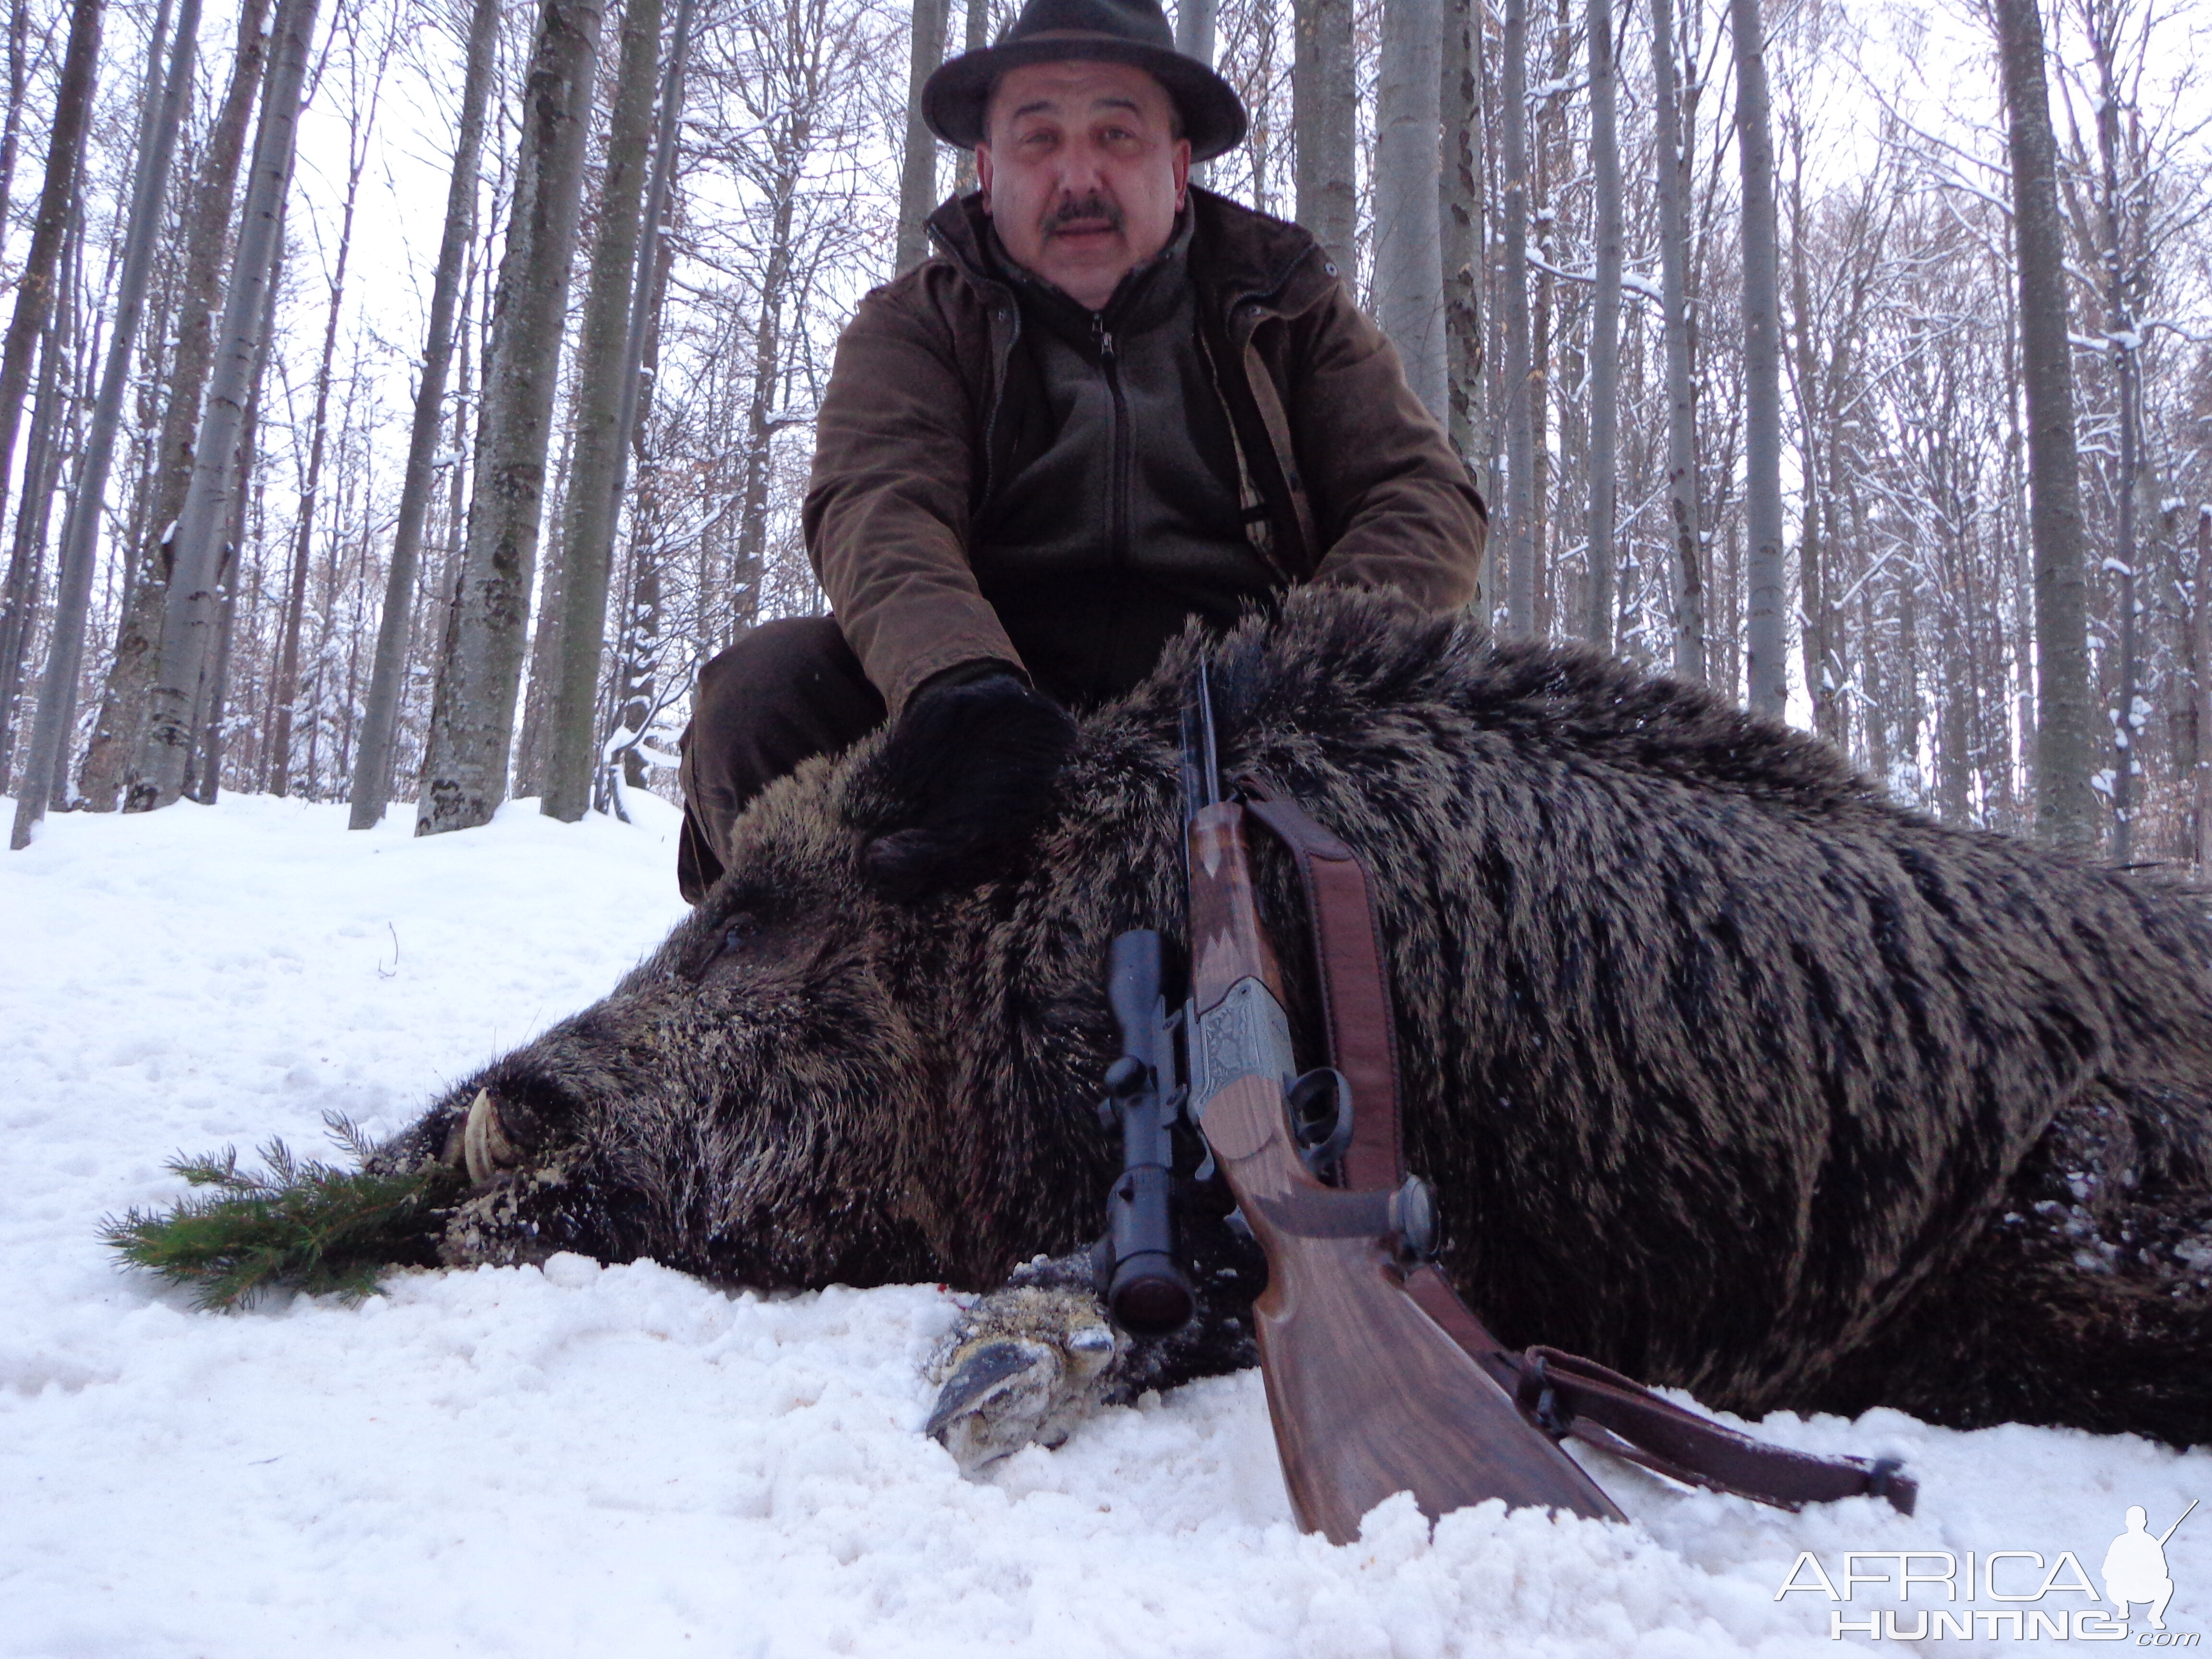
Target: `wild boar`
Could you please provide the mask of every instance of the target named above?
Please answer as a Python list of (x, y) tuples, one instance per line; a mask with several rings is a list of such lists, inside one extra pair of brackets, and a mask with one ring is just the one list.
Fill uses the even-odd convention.
[[(1225, 770), (1262, 770), (1361, 853), (1370, 868), (1398, 1011), (1408, 1159), (1437, 1188), (1445, 1269), (1501, 1339), (1554, 1344), (1735, 1413), (1893, 1405), (1950, 1425), (2018, 1419), (2197, 1442), (2212, 1437), (2212, 931), (2196, 893), (1990, 835), (1947, 829), (1892, 804), (1820, 742), (1580, 649), (1504, 645), (1374, 595), (1304, 592), (1223, 638), (1186, 635), (1134, 693), (1087, 716), (1042, 830), (994, 880), (913, 905), (878, 898), (863, 879), (860, 852), (886, 804), (873, 740), (774, 787), (745, 817), (729, 871), (697, 911), (605, 999), (466, 1080), (382, 1152), (386, 1163), (468, 1158), (483, 1176), (444, 1231), (447, 1262), (644, 1255), (731, 1284), (783, 1287), (934, 1279), (981, 1291), (1045, 1256), (970, 1318), (966, 1352), (1024, 1345), (1054, 1364), (963, 1454), (977, 1457), (1116, 1392), (1238, 1362), (1252, 1273), (1216, 1220), (1193, 1223), (1210, 1289), (1200, 1328), (1162, 1348), (1107, 1334), (1074, 1254), (1098, 1231), (1117, 1146), (1094, 1109), (1113, 1040), (1102, 979), (1109, 940), (1132, 926), (1182, 926), (1178, 721), (1199, 651), (1209, 653)], [(1263, 908), (1285, 955), (1295, 1020), (1310, 1030), (1310, 976), (1293, 872), (1262, 848)]]

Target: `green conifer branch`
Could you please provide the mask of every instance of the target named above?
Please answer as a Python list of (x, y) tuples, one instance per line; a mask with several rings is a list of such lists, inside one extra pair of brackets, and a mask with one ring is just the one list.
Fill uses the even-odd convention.
[(349, 1170), (298, 1156), (279, 1139), (260, 1149), (265, 1171), (240, 1170), (234, 1146), (213, 1155), (176, 1156), (167, 1166), (198, 1190), (161, 1212), (131, 1211), (102, 1223), (102, 1238), (128, 1261), (192, 1289), (202, 1309), (232, 1310), (269, 1291), (289, 1288), (357, 1300), (376, 1291), (384, 1268), (394, 1265), (431, 1265), (443, 1206), (459, 1196), (465, 1183), (458, 1172), (434, 1164), (404, 1170), (367, 1168), (374, 1147), (350, 1121), (336, 1115), (325, 1119), (333, 1137), (365, 1166)]

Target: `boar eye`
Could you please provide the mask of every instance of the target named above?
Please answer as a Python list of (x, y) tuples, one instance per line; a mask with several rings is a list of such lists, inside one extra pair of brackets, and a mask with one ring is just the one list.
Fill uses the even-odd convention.
[(720, 934), (691, 946), (685, 960), (672, 970), (680, 980), (695, 984), (701, 982), (716, 963), (743, 950), (761, 934), (763, 927), (757, 915), (744, 910), (732, 912), (722, 924)]

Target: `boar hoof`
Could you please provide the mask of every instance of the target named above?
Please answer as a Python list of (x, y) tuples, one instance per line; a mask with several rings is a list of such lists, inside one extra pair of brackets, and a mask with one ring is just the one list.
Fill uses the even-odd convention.
[(495, 1104), (488, 1090), (479, 1090), (470, 1108), (463, 1136), (463, 1149), (467, 1173), (472, 1184), (482, 1185), (503, 1170), (519, 1166), (523, 1156), (504, 1133)]
[(944, 1383), (927, 1430), (952, 1454), (964, 1474), (971, 1476), (988, 1465), (1040, 1438), (1064, 1369), (1060, 1355), (1044, 1343), (1000, 1340), (988, 1342), (969, 1351)]
[(942, 1385), (926, 1430), (953, 1455), (963, 1474), (972, 1477), (990, 1464), (1033, 1443), (1050, 1448), (1064, 1443), (1075, 1424), (1102, 1404), (1103, 1382), (1121, 1346), (1094, 1296), (1060, 1288), (1012, 1285), (980, 1301), (963, 1319), (936, 1372)]

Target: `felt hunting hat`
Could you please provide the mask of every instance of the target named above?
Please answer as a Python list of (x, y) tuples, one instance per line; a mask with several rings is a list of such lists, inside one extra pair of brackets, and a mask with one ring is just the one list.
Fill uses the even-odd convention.
[(962, 149), (971, 149), (986, 137), (986, 115), (992, 88), (1006, 70), (1025, 64), (1070, 59), (1094, 59), (1128, 64), (1152, 75), (1166, 89), (1180, 112), (1194, 162), (1212, 159), (1243, 140), (1248, 116), (1236, 92), (1211, 67), (1177, 51), (1159, 0), (1030, 0), (994, 44), (948, 60), (930, 76), (922, 91), (923, 119), (937, 137)]

